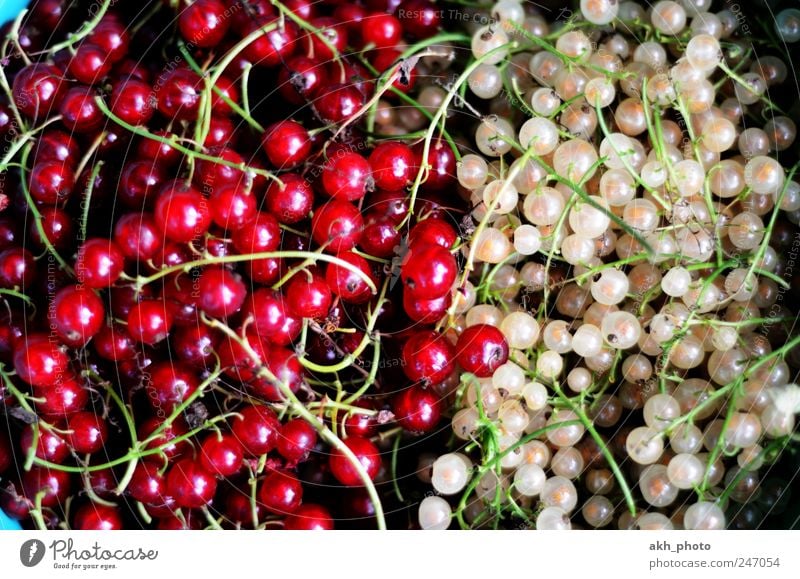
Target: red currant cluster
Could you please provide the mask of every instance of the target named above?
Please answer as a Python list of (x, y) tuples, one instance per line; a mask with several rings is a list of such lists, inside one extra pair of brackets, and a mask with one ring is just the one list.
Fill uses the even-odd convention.
[[(376, 482), (388, 478), (380, 448), (405, 432), (428, 432), (438, 424), (444, 389), (434, 389), (455, 372), (451, 344), (431, 328), (449, 308), (458, 267), (452, 250), (459, 242), (447, 189), (455, 184), (456, 148), (443, 138), (411, 146), (401, 141), (379, 140), (355, 125), (373, 105), (412, 99), (418, 69), (404, 60), (408, 41), (428, 39), (438, 31), (439, 14), (427, 0), (404, 3), (412, 17), (397, 18), (398, 4), (289, 1), (211, 0), (156, 4), (140, 14), (130, 6), (41, 0), (16, 21), (3, 27), (0, 122), (4, 143), (0, 192), (7, 208), (0, 220), (0, 291), (7, 305), (0, 326), (0, 389), (7, 416), (0, 419), (0, 505), (9, 515), (41, 528), (68, 527), (81, 529), (243, 527), (332, 528), (334, 518), (371, 517), (385, 525)], [(428, 363), (414, 355), (425, 339), (441, 348)], [(341, 485), (342, 491), (325, 491), (330, 481)], [(264, 86), (279, 87), (263, 99)]]

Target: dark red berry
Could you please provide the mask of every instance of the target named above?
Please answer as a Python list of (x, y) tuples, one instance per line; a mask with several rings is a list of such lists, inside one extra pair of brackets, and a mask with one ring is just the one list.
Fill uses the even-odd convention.
[(252, 20), (247, 23), (242, 31), (243, 37), (259, 29), (265, 31), (246, 47), (243, 53), (248, 60), (258, 66), (272, 67), (280, 64), (291, 56), (296, 48), (297, 32), (295, 25), (288, 20), (266, 19), (261, 21)]
[(299, 105), (312, 99), (316, 94), (327, 82), (327, 76), (324, 61), (317, 58), (310, 58), (303, 56), (296, 56), (287, 61), (279, 74), (279, 89), (283, 98), (292, 104)]
[(216, 348), (220, 340), (214, 330), (203, 324), (181, 326), (172, 334), (171, 343), (176, 357), (180, 360), (198, 368), (213, 368), (215, 358)]
[(76, 348), (83, 345), (103, 328), (105, 320), (105, 311), (102, 300), (91, 290), (80, 286), (73, 285), (62, 288), (56, 295), (53, 301), (51, 309), (52, 314), (51, 325), (65, 344)]
[[(345, 446), (354, 454), (357, 461), (362, 467), (369, 479), (373, 480), (381, 469), (381, 461), (378, 449), (372, 442), (365, 438), (351, 436), (344, 440)], [(364, 482), (350, 458), (341, 450), (334, 448), (329, 457), (329, 464), (332, 474), (343, 486), (363, 486)]]
[(463, 369), (481, 378), (491, 376), (498, 367), (507, 361), (509, 352), (508, 345), (501, 331), (496, 327), (486, 324), (478, 324), (466, 328), (459, 337), (456, 345), (457, 359)]
[[(135, 78), (129, 78), (124, 81), (116, 84), (113, 89), (111, 96), (110, 105), (111, 110), (115, 115), (131, 125), (143, 125), (151, 118), (154, 112), (154, 96), (151, 87), (142, 80)], [(154, 146), (157, 142), (145, 138)]]
[(200, 508), (210, 503), (216, 491), (217, 479), (197, 462), (191, 459), (181, 459), (169, 469), (166, 479), (166, 487), (170, 496), (174, 498), (177, 505), (182, 508)]
[(124, 58), (127, 54), (130, 40), (126, 27), (120, 20), (108, 17), (101, 20), (88, 37), (88, 41), (97, 45), (106, 51), (109, 59), (114, 63), (118, 62)]
[(457, 234), (453, 226), (448, 223), (444, 220), (439, 218), (428, 218), (419, 222), (409, 231), (408, 242), (409, 247), (420, 246), (437, 245), (449, 250), (455, 243), (457, 239)]
[(289, 312), (284, 298), (281, 293), (265, 288), (260, 288), (252, 293), (246, 302), (244, 309), (244, 318), (252, 317), (253, 332), (261, 338), (272, 344), (284, 346), (288, 345), (299, 335), (301, 328), (300, 320)]
[(376, 257), (393, 257), (396, 253), (397, 249), (401, 246), (401, 232), (397, 229), (395, 224), (387, 219), (370, 215), (367, 218), (359, 243), (359, 247), (367, 254)]
[(398, 422), (405, 430), (415, 433), (429, 432), (435, 428), (441, 415), (439, 396), (433, 390), (424, 388), (418, 385), (414, 385), (404, 390), (393, 399), (393, 410)]
[(365, 17), (361, 23), (361, 36), (362, 42), (365, 47), (380, 48), (393, 47), (398, 44), (402, 34), (402, 27), (400, 22), (394, 15), (377, 13)]
[(117, 198), (126, 206), (134, 210), (141, 211), (152, 206), (156, 197), (156, 193), (163, 182), (165, 177), (163, 170), (157, 165), (158, 161), (143, 160), (141, 161), (133, 161), (126, 164), (122, 171), (117, 192)]
[(70, 494), (71, 484), (70, 474), (61, 470), (37, 466), (33, 467), (22, 475), (22, 484), (25, 496), (32, 502), (36, 501), (37, 497), (41, 497), (40, 502), (41, 506), (47, 508), (55, 508), (63, 506)]
[(114, 228), (114, 239), (125, 258), (144, 262), (156, 256), (161, 247), (161, 240), (163, 235), (159, 229), (152, 214), (145, 212), (127, 213), (118, 220)]
[(320, 505), (314, 504), (302, 504), (294, 512), (287, 516), (284, 522), (284, 529), (289, 530), (334, 530), (334, 525), (333, 518), (328, 510)]
[(205, 268), (198, 280), (198, 288), (199, 298), (198, 307), (210, 316), (224, 318), (237, 312), (242, 306), (247, 294), (247, 290), (239, 275), (221, 266)]
[(173, 321), (173, 317), (164, 301), (158, 300), (143, 300), (132, 307), (127, 318), (127, 329), (131, 337), (135, 340), (150, 345), (158, 343), (167, 337)]
[(266, 476), (262, 482), (259, 492), (259, 499), (266, 510), (272, 513), (280, 515), (285, 515), (294, 512), (300, 505), (302, 501), (303, 489), (299, 480), (294, 476), (286, 472), (278, 471), (273, 471)]
[(88, 133), (97, 130), (106, 120), (96, 101), (97, 94), (93, 88), (79, 86), (69, 89), (62, 97), (59, 104), (59, 111), (62, 117), (62, 124), (73, 133)]
[(415, 177), (414, 170), (416, 163), (412, 150), (403, 143), (390, 141), (379, 144), (370, 155), (369, 160), (373, 173), (373, 177), (377, 186), (383, 189), (392, 190), (399, 190), (408, 185)]
[(196, 120), (200, 106), (201, 96), (204, 86), (204, 81), (192, 71), (186, 68), (176, 68), (166, 75), (158, 92), (157, 101), (158, 110), (166, 117), (170, 119), (192, 121)]
[(70, 61), (68, 69), (70, 74), (80, 82), (88, 85), (92, 85), (98, 82), (108, 75), (112, 65), (112, 63), (108, 58), (106, 53), (100, 46), (85, 42), (79, 45)]
[(189, 242), (207, 232), (211, 221), (208, 202), (201, 194), (191, 187), (179, 187), (177, 183), (166, 185), (161, 191), (156, 202), (154, 213), (156, 223), (168, 239), (177, 242)]
[(298, 317), (311, 318), (322, 318), (328, 313), (332, 300), (331, 289), (325, 279), (314, 273), (298, 272), (286, 285), (286, 302), (291, 312)]
[(183, 418), (179, 417), (168, 424), (165, 419), (154, 416), (144, 421), (137, 429), (137, 435), (140, 441), (149, 441), (145, 446), (146, 450), (158, 448), (166, 460), (171, 460), (183, 455), (193, 449), (189, 440), (176, 441), (177, 438), (185, 434), (188, 428)]
[(350, 84), (336, 84), (330, 86), (321, 88), (314, 102), (314, 106), (322, 120), (326, 122), (339, 123), (349, 119), (361, 111), (364, 103), (364, 97), (357, 87)]
[(401, 278), (407, 292), (415, 298), (425, 300), (440, 298), (451, 290), (457, 274), (457, 266), (455, 258), (451, 252), (438, 245), (429, 245), (410, 248), (404, 257), (401, 267)]
[(313, 239), (319, 244), (326, 246), (326, 250), (332, 253), (338, 253), (352, 249), (357, 244), (363, 228), (363, 219), (360, 212), (356, 206), (346, 201), (332, 200), (316, 209), (311, 229)]
[(48, 205), (54, 205), (65, 202), (72, 194), (75, 184), (75, 176), (72, 169), (67, 162), (51, 161), (45, 160), (34, 164), (28, 178), (28, 185), (31, 196), (35, 201)]
[(37, 413), (45, 419), (63, 419), (85, 408), (89, 398), (87, 390), (72, 375), (67, 375), (53, 388), (44, 388), (37, 392), (38, 400), (35, 405)]
[(152, 364), (146, 370), (145, 392), (148, 400), (154, 409), (170, 413), (196, 391), (199, 386), (199, 381), (192, 369), (185, 365), (177, 362), (166, 361)]
[(266, 191), (266, 209), (282, 223), (289, 224), (296, 223), (308, 217), (313, 207), (313, 191), (311, 185), (302, 177), (294, 173), (285, 173), (280, 175), (281, 183), (271, 182)]
[(218, 476), (227, 477), (234, 475), (241, 469), (243, 462), (243, 451), (241, 443), (232, 435), (212, 433), (206, 437), (202, 444), (199, 452), (201, 465), (209, 472)]
[(409, 379), (415, 382), (425, 382), (429, 384), (436, 384), (441, 382), (451, 374), (455, 367), (455, 349), (443, 335), (430, 331), (420, 331), (412, 335), (406, 342), (403, 348), (403, 371)]
[[(66, 460), (70, 453), (66, 441), (57, 433), (40, 425), (37, 438), (35, 455), (36, 457), (53, 463), (60, 464)], [(34, 428), (30, 425), (26, 425), (21, 432), (19, 444), (23, 455), (26, 456), (33, 442), (34, 436)], [(6, 448), (6, 456), (4, 456), (3, 439), (6, 433), (0, 434), (0, 472), (4, 471), (3, 464), (4, 459), (13, 462), (13, 454), (11, 454), (10, 448)], [(6, 467), (10, 466), (11, 462), (9, 462)]]
[(237, 411), (240, 416), (233, 419), (232, 426), (232, 433), (242, 445), (248, 455), (257, 457), (265, 454), (276, 447), (279, 439), (281, 427), (280, 423), (274, 412), (265, 406), (248, 406)]
[(46, 245), (45, 240), (57, 250), (65, 250), (73, 241), (74, 226), (71, 216), (65, 211), (56, 207), (49, 207), (40, 209), (42, 217), (41, 222), (44, 238), (37, 227), (30, 230), (31, 240), (40, 248), (44, 249)]
[(108, 239), (94, 238), (86, 241), (78, 250), (75, 267), (75, 271), (78, 281), (91, 288), (106, 288), (112, 285), (121, 275), (124, 267), (124, 257), (117, 244)]
[(66, 380), (69, 375), (69, 361), (67, 356), (59, 346), (58, 342), (49, 338), (47, 334), (29, 334), (15, 352), (14, 357), (14, 367), (20, 379), (36, 387), (46, 388), (58, 385)]
[[(308, 57), (318, 58), (324, 61), (329, 61), (339, 55), (343, 54), (348, 44), (348, 40), (347, 29), (333, 17), (318, 17), (311, 20), (310, 25), (317, 29), (317, 32), (308, 32), (305, 37), (305, 49)], [(321, 36), (328, 42), (322, 42)]]
[(27, 250), (17, 247), (13, 247), (3, 251), (0, 255), (0, 287), (8, 289), (24, 289), (31, 285), (36, 278), (36, 269), (33, 255)]
[(74, 450), (80, 454), (89, 454), (97, 452), (102, 449), (106, 441), (107, 435), (107, 428), (105, 423), (98, 415), (93, 412), (79, 412), (68, 418), (66, 427), (69, 432), (68, 437), (69, 444)]
[(306, 160), (311, 150), (311, 141), (307, 130), (296, 121), (286, 120), (274, 124), (266, 128), (262, 141), (264, 149), (271, 164), (278, 169), (289, 169), (296, 166)]
[(94, 338), (93, 343), (94, 349), (101, 358), (112, 361), (120, 361), (133, 359), (137, 352), (135, 343), (128, 332), (127, 327), (120, 324), (112, 324), (102, 328)]
[(252, 193), (237, 185), (224, 185), (215, 188), (209, 199), (211, 208), (211, 216), (214, 223), (224, 229), (235, 230), (240, 228), (255, 218), (257, 211), (257, 202), (255, 197)]
[(329, 263), (326, 269), (326, 274), (325, 278), (332, 292), (348, 303), (364, 303), (370, 299), (372, 291), (366, 280), (370, 280), (375, 283), (367, 261), (357, 254), (350, 252), (339, 253), (337, 258), (349, 264), (349, 268), (337, 263)]
[(136, 500), (147, 505), (161, 506), (167, 501), (167, 487), (164, 475), (160, 473), (160, 467), (159, 463), (142, 461), (135, 468), (129, 484), (126, 491)]
[(119, 530), (123, 528), (123, 522), (120, 510), (116, 507), (94, 503), (89, 503), (81, 507), (76, 511), (74, 521), (72, 528), (78, 530), (102, 531)]
[(225, 5), (217, 0), (196, 0), (181, 11), (178, 22), (181, 34), (185, 40), (201, 48), (207, 48), (215, 46), (221, 42), (225, 35), (230, 24), (230, 20), (227, 14)]
[(12, 94), (15, 104), (20, 112), (28, 118), (36, 120), (45, 118), (54, 111), (56, 106), (60, 103), (61, 97), (67, 85), (63, 80), (63, 74), (55, 66), (42, 63), (34, 63), (23, 68), (14, 78), (12, 89)]
[(279, 453), (288, 461), (294, 463), (300, 462), (306, 460), (317, 442), (317, 434), (314, 428), (306, 421), (300, 418), (295, 418), (285, 423), (282, 428), (277, 447)]
[(412, 321), (425, 324), (433, 324), (440, 320), (445, 314), (452, 303), (452, 294), (448, 292), (444, 296), (430, 300), (421, 300), (413, 296), (411, 292), (403, 290), (403, 308), (407, 315)]
[(332, 197), (349, 201), (354, 201), (360, 199), (373, 188), (370, 164), (360, 155), (356, 153), (343, 151), (336, 154), (325, 164), (322, 174), (322, 182), (325, 192)]

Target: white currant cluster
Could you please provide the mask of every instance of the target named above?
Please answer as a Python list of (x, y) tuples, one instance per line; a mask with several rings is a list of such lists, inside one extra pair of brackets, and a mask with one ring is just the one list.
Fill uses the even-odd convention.
[[(797, 127), (768, 97), (787, 77), (787, 64), (772, 55), (756, 58), (736, 36), (737, 17), (728, 10), (710, 14), (710, 0), (658, 1), (649, 10), (633, 2), (581, 0), (582, 21), (552, 26), (516, 0), (500, 0), (490, 14), (498, 21), (474, 30), (468, 89), (475, 98), (489, 101), (474, 134), (477, 151), (463, 156), (458, 166), (458, 183), (474, 205), (475, 234), (462, 251), (472, 272), (456, 300), (450, 321), (455, 333), (475, 324), (492, 324), (503, 332), (512, 355), (489, 379), (465, 378), (451, 427), (465, 450), (427, 459), (420, 472), (438, 494), (422, 500), (418, 519), (423, 528), (448, 528), (454, 516), (474, 527), (489, 523), (500, 514), (525, 518), (538, 529), (565, 529), (582, 520), (588, 527), (657, 528), (724, 529), (727, 501), (746, 503), (758, 495), (759, 469), (771, 456), (766, 447), (793, 434), (800, 393), (785, 358), (792, 348), (775, 353), (768, 335), (794, 316), (781, 300), (781, 257), (768, 242), (778, 215), (793, 224), (800, 222), (800, 186), (778, 159), (795, 142)], [(638, 510), (635, 517), (627, 509), (620, 478), (626, 479)], [(599, 447), (601, 440), (615, 458), (617, 473)]]

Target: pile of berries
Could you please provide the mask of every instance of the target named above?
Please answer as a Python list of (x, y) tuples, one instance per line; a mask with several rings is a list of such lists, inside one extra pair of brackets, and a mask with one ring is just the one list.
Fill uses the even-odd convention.
[(780, 43), (800, 41), (797, 10), (782, 11), (763, 42), (740, 33), (738, 16), (708, 0), (659, 1), (651, 7), (613, 0), (584, 0), (569, 18), (556, 21), (519, 0), (446, 11), (430, 0), (188, 0), (149, 3), (144, 10), (127, 3), (39, 0), (0, 32), (0, 409), (0, 509), (29, 528), (116, 529), (553, 528), (746, 528), (776, 521), (790, 498), (782, 470), (797, 465), (798, 348), (795, 255), (800, 246), (796, 106), (781, 92), (789, 73)]
[[(456, 173), (464, 196), (470, 199), (475, 232), (464, 244), (464, 300), (451, 311), (447, 326), (457, 334), (460, 354), (467, 339), (481, 345), (483, 358), (459, 359), (463, 373), (451, 425), (460, 446), (421, 459), (419, 476), (436, 491), (419, 505), (421, 528), (446, 529), (455, 517), (462, 527), (499, 528), (510, 524), (541, 529), (597, 528), (686, 529), (757, 528), (785, 509), (790, 492), (775, 463), (794, 438), (800, 399), (797, 309), (786, 296), (797, 288), (794, 261), (800, 208), (795, 121), (773, 100), (789, 74), (785, 60), (760, 54), (737, 34), (737, 17), (728, 10), (709, 13), (711, 2), (656, 2), (650, 10), (631, 2), (581, 2), (582, 19), (552, 24), (513, 1), (501, 0), (492, 9), (493, 20), (472, 33), (472, 61), (461, 80), (477, 102), (472, 107), (475, 151), (462, 156)], [(785, 462), (796, 465), (796, 451), (789, 451)]]

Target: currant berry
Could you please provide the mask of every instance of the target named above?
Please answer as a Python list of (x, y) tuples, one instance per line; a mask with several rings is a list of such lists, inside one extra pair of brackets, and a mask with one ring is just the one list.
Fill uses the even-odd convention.
[(438, 245), (418, 246), (409, 249), (404, 258), (401, 267), (401, 277), (406, 291), (412, 296), (418, 299), (425, 300), (440, 298), (451, 290), (457, 273), (457, 266), (455, 258), (448, 250)]
[(356, 304), (364, 303), (370, 299), (372, 292), (366, 280), (375, 281), (367, 261), (359, 255), (348, 251), (338, 254), (338, 258), (352, 266), (362, 273), (362, 276), (352, 270), (336, 263), (329, 263), (326, 269), (325, 279), (332, 292), (341, 298), (344, 302)]
[(329, 511), (320, 505), (307, 503), (299, 506), (294, 512), (287, 516), (284, 522), (284, 529), (289, 530), (334, 530), (334, 524), (333, 519)]
[[(154, 104), (150, 86), (141, 80), (134, 78), (130, 78), (116, 84), (112, 91), (110, 105), (112, 113), (131, 125), (143, 125), (149, 121), (154, 112)], [(157, 146), (158, 142), (150, 139), (143, 139), (148, 142), (150, 147)]]
[(324, 122), (333, 123), (340, 123), (349, 119), (361, 111), (364, 103), (364, 97), (357, 87), (350, 84), (336, 84), (325, 88), (321, 88), (314, 104), (318, 114)]
[(222, 477), (228, 477), (234, 475), (241, 469), (243, 462), (243, 451), (242, 446), (236, 438), (228, 434), (212, 434), (206, 437), (201, 446), (200, 453), (200, 461), (203, 468), (209, 472)]
[(82, 244), (78, 251), (75, 266), (75, 271), (79, 282), (85, 284), (87, 287), (97, 289), (110, 287), (121, 276), (124, 265), (124, 257), (118, 246), (112, 240), (100, 238), (92, 238)]
[(492, 376), (495, 370), (507, 361), (509, 352), (508, 345), (501, 331), (496, 327), (486, 324), (476, 324), (465, 329), (459, 337), (456, 346), (457, 359), (462, 368), (480, 378)]
[(161, 300), (143, 300), (132, 307), (127, 317), (127, 331), (134, 340), (150, 345), (158, 343), (166, 338), (173, 323), (173, 317), (166, 303)]
[(107, 437), (107, 428), (105, 423), (94, 412), (79, 412), (68, 418), (66, 426), (69, 432), (68, 437), (68, 441), (70, 445), (77, 453), (84, 454), (91, 454), (97, 452), (103, 448)]
[(240, 416), (235, 418), (232, 425), (232, 433), (242, 445), (245, 451), (249, 456), (256, 457), (266, 454), (277, 446), (281, 431), (281, 425), (275, 413), (265, 406), (248, 406), (238, 411)]
[(393, 191), (402, 189), (408, 185), (414, 176), (414, 169), (416, 162), (413, 152), (407, 145), (398, 142), (388, 141), (380, 144), (374, 149), (369, 158), (369, 162), (372, 168), (373, 176), (377, 187)]
[(91, 290), (75, 285), (60, 289), (53, 301), (51, 311), (52, 318), (51, 323), (56, 332), (65, 344), (72, 347), (79, 347), (86, 344), (103, 327), (105, 319), (105, 311), (102, 300)]
[(355, 201), (365, 196), (373, 187), (370, 164), (360, 154), (345, 151), (336, 154), (325, 164), (322, 174), (322, 184), (326, 193), (331, 197), (348, 201)]
[(414, 334), (408, 339), (403, 347), (402, 355), (403, 359), (403, 371), (409, 379), (415, 382), (424, 382), (428, 384), (437, 384), (443, 381), (451, 374), (455, 367), (455, 349), (444, 336), (435, 332), (422, 331)]
[(332, 200), (317, 209), (312, 220), (311, 231), (314, 241), (321, 245), (325, 245), (327, 250), (333, 253), (338, 253), (352, 249), (357, 243), (363, 228), (363, 219), (357, 207), (347, 201)]
[(285, 423), (282, 427), (280, 436), (278, 439), (277, 450), (285, 459), (291, 463), (298, 463), (306, 460), (316, 444), (317, 440), (317, 434), (313, 427), (303, 419), (295, 418)]
[(294, 173), (286, 173), (281, 175), (282, 185), (273, 181), (267, 188), (265, 201), (267, 210), (278, 219), (281, 223), (288, 224), (296, 223), (307, 218), (313, 208), (314, 195), (311, 185), (302, 177)]
[(290, 169), (300, 164), (306, 160), (311, 150), (311, 141), (307, 130), (296, 121), (286, 120), (274, 124), (266, 128), (262, 141), (264, 149), (271, 164), (278, 169)]
[(295, 477), (287, 472), (277, 471), (273, 471), (265, 477), (261, 484), (259, 491), (259, 500), (266, 510), (274, 514), (285, 515), (294, 512), (300, 505), (302, 501), (303, 491), (300, 481)]
[(123, 520), (120, 511), (117, 507), (106, 505), (93, 503), (89, 503), (80, 507), (76, 512), (72, 528), (78, 530), (103, 531), (119, 530), (123, 528)]
[(331, 289), (326, 280), (316, 273), (310, 273), (300, 272), (292, 278), (286, 285), (286, 302), (289, 309), (295, 316), (306, 318), (322, 318), (328, 313), (332, 300), (332, 294)]
[(239, 275), (221, 266), (206, 268), (201, 274), (198, 280), (199, 306), (205, 313), (212, 317), (224, 318), (234, 314), (241, 308), (247, 295), (246, 287)]
[[(350, 436), (343, 442), (353, 454), (366, 472), (369, 479), (373, 480), (381, 469), (381, 462), (378, 449), (372, 442), (365, 438)], [(363, 486), (364, 482), (351, 461), (341, 450), (334, 448), (329, 457), (329, 464), (332, 474), (343, 486)]]
[(217, 481), (214, 476), (194, 460), (185, 458), (180, 460), (169, 469), (166, 478), (166, 489), (170, 496), (174, 498), (176, 505), (182, 508), (200, 508), (210, 503), (214, 496), (217, 486)]
[(71, 196), (75, 183), (75, 176), (70, 166), (65, 162), (43, 160), (35, 163), (28, 177), (28, 186), (31, 197), (37, 202), (48, 205), (54, 205), (63, 203)]
[(55, 386), (65, 381), (69, 371), (69, 361), (67, 356), (57, 343), (50, 340), (46, 334), (29, 334), (15, 352), (14, 357), (14, 367), (19, 378), (35, 387), (45, 388)]
[(147, 376), (145, 388), (147, 398), (153, 408), (169, 413), (182, 403), (198, 389), (200, 383), (191, 368), (183, 364), (175, 362), (157, 362), (149, 366), (145, 371)]
[(201, 48), (209, 48), (218, 45), (226, 35), (230, 22), (227, 16), (225, 5), (217, 0), (196, 0), (191, 4), (182, 10), (178, 20), (179, 29), (184, 39)]
[(399, 424), (406, 430), (413, 433), (424, 433), (433, 430), (436, 426), (441, 415), (439, 396), (431, 390), (414, 385), (404, 390), (393, 399), (393, 410)]
[(207, 232), (211, 221), (207, 200), (192, 187), (180, 187), (178, 183), (172, 183), (164, 186), (160, 192), (156, 202), (154, 214), (156, 222), (167, 238), (176, 242), (183, 243), (191, 241)]

